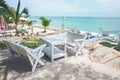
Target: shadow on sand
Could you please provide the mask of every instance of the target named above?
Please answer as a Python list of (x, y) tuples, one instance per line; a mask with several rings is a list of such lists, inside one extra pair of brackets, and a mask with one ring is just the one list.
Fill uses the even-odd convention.
[[(14, 58), (10, 59), (12, 58), (8, 58), (4, 60), (2, 60), (2, 63), (1, 61), (0, 66), (3, 66), (3, 69), (1, 69), (0, 74), (4, 75), (3, 79), (1, 80), (9, 80), (7, 79), (8, 73), (14, 72), (15, 70), (15, 73), (19, 74), (23, 74), (27, 72), (30, 72), (31, 70), (31, 65), (29, 61), (22, 57), (16, 57)], [(20, 76), (21, 75), (17, 76), (16, 78)], [(14, 78), (13, 80), (15, 80)]]

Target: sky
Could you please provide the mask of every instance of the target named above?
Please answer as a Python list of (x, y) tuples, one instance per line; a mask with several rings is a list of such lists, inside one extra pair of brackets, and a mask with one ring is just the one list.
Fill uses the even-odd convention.
[[(21, 9), (24, 9), (22, 8), (27, 7), (29, 11), (29, 14), (32, 16), (74, 16), (89, 17), (87, 16), (92, 17), (120, 17), (120, 0), (21, 0)], [(5, 0), (7, 3), (8, 4), (16, 9), (18, 1), (19, 0)]]

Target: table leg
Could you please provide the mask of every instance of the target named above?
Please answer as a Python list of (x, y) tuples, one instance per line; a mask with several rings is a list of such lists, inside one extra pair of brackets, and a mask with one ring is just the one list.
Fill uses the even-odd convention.
[(64, 45), (64, 49), (65, 57), (67, 57), (66, 45), (66, 42)]
[(53, 51), (54, 48), (52, 44), (51, 46), (51, 62), (55, 61), (54, 60), (54, 49)]

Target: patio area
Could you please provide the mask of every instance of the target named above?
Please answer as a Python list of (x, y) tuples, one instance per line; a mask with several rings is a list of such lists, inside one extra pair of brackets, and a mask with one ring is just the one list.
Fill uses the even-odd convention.
[[(38, 66), (35, 71), (35, 72), (32, 73), (31, 70), (31, 66), (29, 62), (30, 61), (28, 61), (22, 57), (18, 56), (12, 59), (9, 57), (11, 56), (9, 51), (8, 49), (0, 51), (0, 80), (65, 80), (69, 79), (70, 80), (120, 80), (120, 76), (119, 78), (120, 73), (119, 71), (112, 68), (103, 64), (96, 63), (91, 61), (88, 56), (88, 52), (85, 48), (83, 52), (87, 54), (76, 56), (75, 55), (74, 57), (75, 53), (71, 48), (72, 47), (67, 47), (67, 49), (68, 57), (55, 60), (54, 62), (51, 62), (49, 58), (45, 56), (44, 56), (43, 60), (45, 63), (45, 65), (41, 67), (42, 66)], [(61, 46), (57, 46), (62, 49), (63, 47)]]
[[(98, 54), (102, 54), (100, 49), (97, 47), (102, 47), (97, 45), (98, 41), (99, 42), (97, 38), (95, 37), (92, 38), (87, 40), (83, 49), (83, 51), (82, 49), (83, 54), (79, 54), (78, 56), (75, 56), (76, 52), (72, 47), (67, 45), (66, 48), (67, 57), (64, 58), (62, 57), (55, 59), (52, 63), (51, 60), (48, 56), (45, 55), (42, 59), (43, 59), (42, 61), (46, 64), (43, 66), (37, 66), (36, 70), (32, 73), (31, 70), (32, 67), (29, 61), (25, 58), (21, 56), (16, 55), (16, 57), (12, 58), (11, 59), (12, 54), (11, 56), (12, 53), (7, 49), (0, 50), (0, 80), (68, 80), (66, 79), (71, 80), (120, 80), (119, 74), (120, 76), (120, 70), (116, 69), (115, 70), (112, 66), (111, 68), (111, 64), (101, 64), (100, 62), (96, 61), (96, 57), (93, 57), (97, 55)], [(64, 51), (64, 44), (62, 45), (56, 45), (55, 43), (55, 47), (56, 47)], [(103, 51), (104, 50), (106, 50), (109, 52), (111, 51), (102, 46)], [(13, 37), (11, 40), (18, 38), (19, 37)], [(58, 41), (57, 44), (59, 43), (60, 44)], [(98, 56), (97, 56), (98, 58), (100, 57)], [(103, 60), (105, 59), (100, 59)], [(114, 63), (116, 62), (111, 62)], [(53, 41), (52, 43), (54, 43)], [(91, 58), (90, 57), (91, 54)], [(92, 58), (92, 60), (90, 59)], [(108, 56), (109, 58), (109, 55)], [(117, 62), (116, 63), (117, 65)]]

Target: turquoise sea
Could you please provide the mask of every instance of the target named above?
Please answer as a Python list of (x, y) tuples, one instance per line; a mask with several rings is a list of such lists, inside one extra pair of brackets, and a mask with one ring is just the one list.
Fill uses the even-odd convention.
[[(61, 28), (62, 24), (64, 24), (64, 28), (71, 29), (71, 28), (73, 29), (86, 31), (95, 32), (100, 32), (100, 28), (107, 30), (114, 31), (120, 31), (120, 18), (110, 17), (47, 17), (47, 18), (52, 20), (50, 26), (54, 28)], [(31, 20), (35, 20), (37, 22), (33, 23), (40, 26), (41, 24), (41, 23), (38, 16), (33, 16), (35, 17), (30, 17)]]

